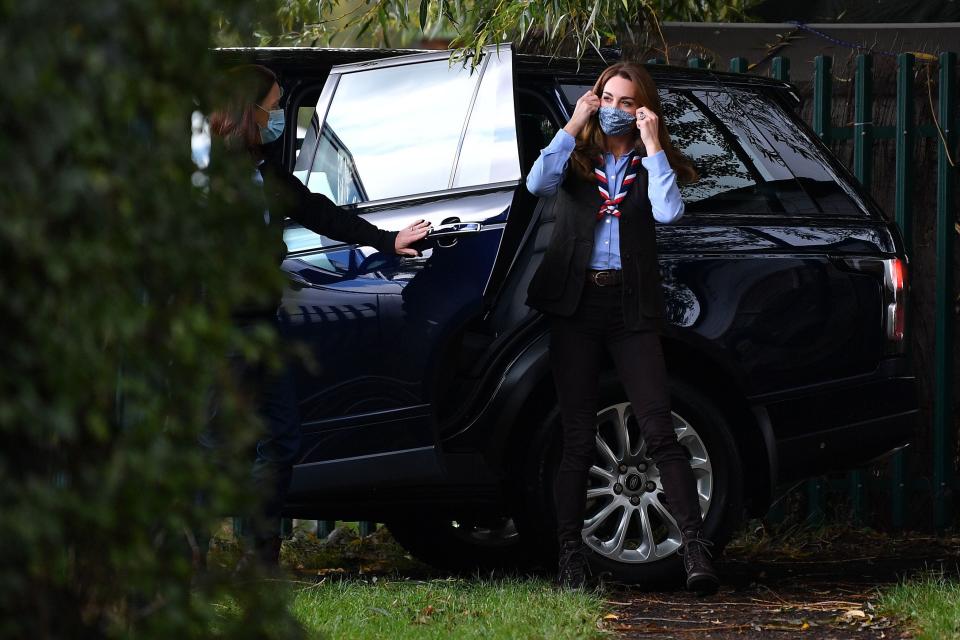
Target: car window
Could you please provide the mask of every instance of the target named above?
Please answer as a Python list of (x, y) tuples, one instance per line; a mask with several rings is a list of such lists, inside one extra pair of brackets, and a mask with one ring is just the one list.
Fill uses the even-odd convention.
[(325, 194), (339, 205), (351, 204), (447, 189), (468, 110), (479, 74), (442, 60), (371, 69), (344, 74), (340, 77), (321, 131), (313, 149), (306, 149), (298, 155), (295, 173), (311, 191)]
[(519, 179), (520, 172), (512, 86), (512, 76), (509, 58), (511, 52), (506, 51), (490, 54), (465, 136), (453, 185), (459, 187), (480, 185)]
[(660, 97), (665, 121), (674, 146), (693, 162), (700, 176), (695, 182), (679, 185), (688, 212), (733, 213), (761, 213), (779, 209), (776, 201), (767, 185), (772, 176), (763, 170), (763, 164), (758, 162), (757, 154), (739, 144), (735, 136), (714, 117), (701, 97), (689, 92), (663, 92)]
[(751, 125), (759, 131), (767, 145), (776, 151), (777, 156), (801, 184), (804, 190), (816, 203), (822, 212), (860, 215), (861, 210), (843, 189), (820, 151), (807, 134), (798, 125), (794, 118), (784, 110), (782, 106), (751, 91), (729, 90), (729, 94)]
[(300, 153), (308, 132), (309, 131), (315, 134), (319, 126), (315, 107), (309, 106), (300, 106), (297, 110), (297, 117), (295, 147), (295, 158), (299, 158)]
[[(666, 123), (674, 146), (694, 162), (699, 174), (697, 181), (679, 186), (688, 212), (756, 214), (772, 212), (815, 214), (820, 212), (855, 213), (859, 211), (827, 168), (824, 160), (796, 124), (776, 104), (750, 91), (728, 90), (685, 90), (661, 89), (659, 93)], [(572, 108), (577, 98), (590, 87), (583, 85), (563, 85), (563, 93)]]

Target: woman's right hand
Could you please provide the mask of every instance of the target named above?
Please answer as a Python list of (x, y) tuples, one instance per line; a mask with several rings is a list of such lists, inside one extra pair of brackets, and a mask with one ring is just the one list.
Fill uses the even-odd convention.
[(420, 252), (410, 246), (421, 240), (427, 236), (431, 228), (431, 222), (421, 219), (403, 228), (399, 231), (395, 240), (395, 253), (399, 255), (410, 256), (419, 256)]
[(576, 137), (590, 119), (598, 110), (600, 106), (600, 100), (591, 89), (577, 100), (574, 111), (564, 130), (572, 136)]

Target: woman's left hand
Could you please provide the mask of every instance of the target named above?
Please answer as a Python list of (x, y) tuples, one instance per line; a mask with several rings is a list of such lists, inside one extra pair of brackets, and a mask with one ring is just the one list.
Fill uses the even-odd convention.
[(659, 138), (659, 121), (657, 116), (653, 111), (646, 107), (639, 107), (636, 111), (636, 125), (640, 133), (641, 139), (646, 149), (647, 156), (650, 156), (662, 150)]
[(396, 236), (395, 245), (395, 252), (400, 255), (414, 256), (418, 256), (419, 252), (411, 247), (412, 244), (426, 237), (429, 232), (431, 226), (430, 222), (421, 219), (400, 230)]

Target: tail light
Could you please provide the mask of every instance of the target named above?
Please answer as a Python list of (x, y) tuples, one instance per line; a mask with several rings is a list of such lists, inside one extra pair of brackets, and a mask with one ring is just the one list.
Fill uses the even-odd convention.
[(906, 347), (906, 309), (907, 281), (906, 260), (899, 258), (883, 260), (884, 266), (884, 297), (885, 311), (884, 316), (885, 352), (889, 354), (904, 354)]

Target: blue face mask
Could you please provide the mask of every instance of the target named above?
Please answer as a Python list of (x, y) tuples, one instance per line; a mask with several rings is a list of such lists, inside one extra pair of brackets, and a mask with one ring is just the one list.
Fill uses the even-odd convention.
[(605, 106), (598, 109), (598, 116), (601, 128), (606, 135), (613, 136), (618, 136), (628, 133), (636, 128), (636, 117), (618, 108)]
[(268, 111), (268, 121), (266, 126), (260, 127), (260, 135), (262, 143), (267, 144), (276, 140), (280, 137), (285, 127), (285, 112), (281, 109)]

